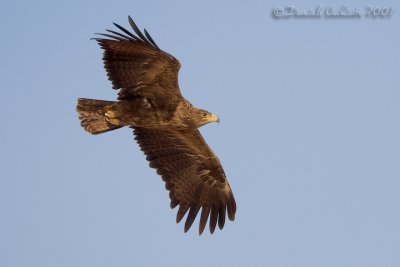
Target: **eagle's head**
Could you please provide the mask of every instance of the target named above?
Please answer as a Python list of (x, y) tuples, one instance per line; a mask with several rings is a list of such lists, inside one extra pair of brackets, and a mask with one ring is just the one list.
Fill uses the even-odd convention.
[(220, 120), (218, 116), (205, 110), (201, 109), (197, 109), (194, 113), (192, 117), (195, 122), (197, 127), (200, 127), (209, 123), (214, 122), (220, 122)]

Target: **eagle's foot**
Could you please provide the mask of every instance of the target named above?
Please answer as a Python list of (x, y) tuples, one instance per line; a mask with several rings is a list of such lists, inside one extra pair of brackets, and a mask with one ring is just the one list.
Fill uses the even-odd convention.
[(116, 114), (112, 111), (108, 111), (105, 113), (105, 117), (108, 122), (114, 125), (121, 125), (120, 119), (116, 118)]

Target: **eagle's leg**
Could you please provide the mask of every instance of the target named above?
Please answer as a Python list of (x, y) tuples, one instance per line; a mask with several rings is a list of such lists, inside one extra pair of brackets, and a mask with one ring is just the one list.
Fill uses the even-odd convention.
[(105, 117), (107, 121), (114, 125), (123, 125), (120, 120), (116, 117), (116, 115), (114, 111), (113, 111), (110, 110), (105, 113)]

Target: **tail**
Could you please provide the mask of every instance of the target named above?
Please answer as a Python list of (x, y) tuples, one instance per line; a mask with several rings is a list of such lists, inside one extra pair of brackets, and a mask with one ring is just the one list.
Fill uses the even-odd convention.
[(79, 98), (76, 110), (79, 114), (79, 118), (81, 122), (81, 126), (88, 132), (95, 135), (117, 129), (123, 126), (114, 125), (108, 122), (105, 117), (106, 107), (115, 103), (116, 102), (110, 101), (99, 100)]

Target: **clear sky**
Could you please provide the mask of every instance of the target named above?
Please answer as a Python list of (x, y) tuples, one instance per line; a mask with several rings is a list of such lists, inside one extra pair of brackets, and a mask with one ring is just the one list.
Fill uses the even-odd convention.
[[(1, 41), (0, 46), (1, 147), (0, 210), (0, 267), (137, 266), (300, 266), (309, 267), (400, 266), (400, 91), (400, 11), (396, 9), (390, 18), (273, 19), (270, 12), (276, 7), (294, 5), (300, 8), (315, 8), (319, 3), (337, 8), (345, 4), (364, 10), (366, 1), (251, 1), (105, 1), (1, 1), (0, 8)], [(204, 126), (202, 133), (223, 164), (237, 201), (238, 209), (235, 222), (227, 222), (224, 230), (198, 236), (198, 219), (187, 234), (183, 234), (183, 224), (175, 225), (176, 210), (170, 210), (168, 194), (160, 177), (149, 167), (128, 128), (98, 136), (91, 136), (80, 127), (75, 108), (77, 97), (114, 100), (116, 96), (103, 70), (101, 49), (91, 37), (107, 28), (113, 29), (112, 21), (128, 27), (127, 15), (132, 16), (140, 27), (148, 30), (161, 48), (181, 61), (180, 84), (183, 95), (194, 104), (219, 115), (222, 123)], [(368, 2), (373, 6), (389, 6), (399, 4), (394, 0)]]

